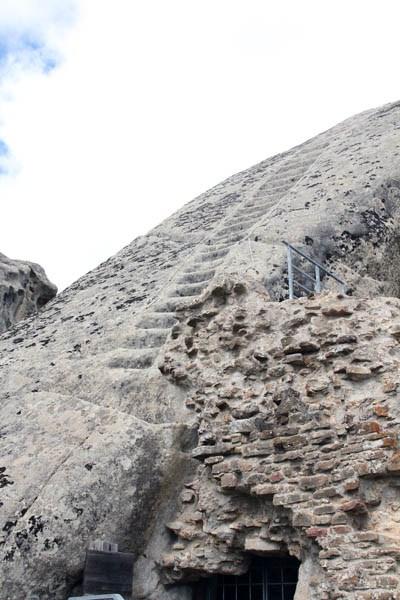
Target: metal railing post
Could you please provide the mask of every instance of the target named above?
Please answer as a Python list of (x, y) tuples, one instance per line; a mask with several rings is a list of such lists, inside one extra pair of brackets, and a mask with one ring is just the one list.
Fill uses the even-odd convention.
[(292, 257), (291, 250), (290, 246), (287, 246), (287, 250), (288, 270), (288, 276), (289, 294), (289, 298), (290, 300), (294, 299), (293, 282), (293, 276)]
[[(321, 293), (322, 289), (322, 277), (328, 277), (334, 279), (340, 287), (343, 294), (347, 294), (349, 290), (345, 282), (334, 273), (329, 271), (322, 265), (307, 255), (303, 252), (284, 241), (283, 242), (287, 248), (288, 275), (289, 299), (293, 299), (297, 297), (294, 290), (295, 286), (306, 292), (306, 294)], [(293, 263), (293, 257), (294, 253), (299, 256), (310, 264), (314, 266), (314, 271), (315, 277), (301, 269)], [(295, 272), (300, 275), (302, 283), (298, 280), (295, 280)], [(312, 289), (304, 284), (309, 280), (312, 285)]]
[(321, 292), (321, 286), (320, 269), (318, 265), (315, 265), (315, 291), (317, 294)]

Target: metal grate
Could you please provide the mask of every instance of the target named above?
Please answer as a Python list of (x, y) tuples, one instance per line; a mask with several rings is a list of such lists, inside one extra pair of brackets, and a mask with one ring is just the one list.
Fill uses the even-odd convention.
[(118, 594), (109, 594), (105, 595), (88, 595), (76, 597), (71, 597), (67, 600), (124, 600), (122, 596)]
[(280, 558), (256, 559), (247, 573), (241, 576), (235, 576), (221, 575), (216, 578), (208, 596), (209, 600), (293, 600), (295, 594), (298, 576), (299, 563), (296, 559), (288, 557), (289, 558)]
[[(293, 299), (305, 295), (322, 293), (322, 280), (326, 277), (332, 278), (339, 286), (341, 292), (345, 294), (348, 290), (346, 283), (336, 275), (328, 270), (319, 263), (301, 251), (290, 244), (284, 241), (284, 243), (287, 248), (288, 277), (289, 295), (289, 299)], [(302, 262), (306, 264), (306, 268), (311, 265), (311, 271), (313, 275), (300, 268), (294, 261), (299, 257)]]

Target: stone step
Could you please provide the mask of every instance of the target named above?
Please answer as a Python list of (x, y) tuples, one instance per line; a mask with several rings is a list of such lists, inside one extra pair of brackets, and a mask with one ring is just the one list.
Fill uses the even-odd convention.
[(218, 231), (218, 235), (223, 235), (229, 233), (240, 231), (245, 231), (253, 225), (255, 224), (256, 218), (252, 218), (250, 219), (243, 219), (243, 220), (233, 224), (225, 226), (224, 228)]
[[(219, 235), (216, 240), (212, 239), (210, 239), (208, 243), (204, 244), (203, 248), (200, 253), (196, 254), (198, 258), (202, 259), (203, 255), (206, 254), (213, 254), (213, 255), (220, 250), (219, 237)], [(205, 265), (204, 264), (201, 266), (201, 270), (204, 270)], [(214, 268), (214, 265), (210, 265), (211, 268)], [(220, 259), (224, 257), (219, 257)]]
[(261, 187), (254, 193), (253, 200), (257, 200), (261, 199), (266, 202), (275, 200), (275, 194), (271, 192), (271, 188), (269, 184), (268, 188), (263, 186)]
[(329, 146), (329, 143), (324, 142), (317, 145), (312, 145), (311, 144), (309, 148), (304, 148), (300, 150), (300, 155), (297, 160), (301, 160), (304, 161), (315, 155), (317, 156), (325, 149)]
[(254, 197), (255, 203), (247, 207), (243, 207), (242, 212), (237, 213), (230, 221), (230, 223), (237, 224), (242, 223), (244, 218), (251, 217), (252, 220), (257, 219), (259, 214), (263, 212), (269, 204), (274, 204), (275, 200), (271, 198), (265, 199), (262, 197)]
[(274, 201), (267, 204), (254, 204), (252, 207), (240, 209), (243, 211), (238, 214), (238, 219), (242, 218), (241, 215), (250, 215), (256, 218), (258, 217), (275, 204), (276, 204), (276, 200), (274, 200)]
[(178, 279), (178, 283), (199, 283), (208, 281), (215, 275), (215, 270), (204, 270), (202, 271), (185, 271), (181, 278)]
[[(198, 262), (198, 257), (197, 257), (193, 260), (196, 261), (192, 263), (191, 262), (190, 267), (193, 271), (198, 270), (204, 269), (205, 263), (203, 262)], [(217, 259), (210, 261), (211, 262), (210, 266), (216, 271), (216, 270), (224, 261), (220, 259)]]
[(220, 249), (222, 250), (218, 250), (207, 252), (203, 252), (199, 254), (199, 258), (203, 263), (206, 262), (214, 262), (227, 255), (229, 251), (229, 249)]
[(232, 233), (234, 234), (228, 234), (224, 236), (221, 236), (220, 241), (220, 243), (216, 244), (216, 249), (229, 248), (230, 248), (239, 241), (245, 237), (246, 233), (246, 232), (242, 231), (244, 232)]
[(273, 185), (269, 188), (273, 194), (274, 193), (275, 193), (277, 189), (287, 187), (291, 187), (294, 183), (300, 179), (302, 178), (300, 177), (282, 177), (275, 179)]
[(272, 183), (277, 179), (284, 177), (289, 178), (298, 178), (303, 176), (304, 172), (306, 172), (313, 162), (307, 162), (304, 166), (290, 165), (280, 168), (275, 177), (271, 182)]
[(291, 184), (282, 186), (277, 186), (274, 190), (274, 192), (276, 200), (280, 200), (284, 195), (288, 193), (291, 188), (295, 185), (301, 180), (297, 180)]
[(260, 196), (254, 198), (254, 202), (253, 207), (255, 208), (250, 208), (244, 209), (243, 215), (238, 215), (238, 219), (242, 218), (246, 215), (254, 219), (258, 219), (259, 215), (265, 212), (277, 203), (278, 199), (275, 194), (274, 198), (270, 196), (266, 197)]
[(169, 295), (172, 297), (191, 297), (200, 295), (207, 285), (208, 282), (201, 282), (203, 283), (187, 284), (182, 284), (176, 287)]
[(282, 166), (278, 169), (277, 174), (286, 173), (292, 171), (307, 170), (317, 159), (320, 155), (322, 151), (313, 151), (315, 150), (307, 152), (302, 152), (301, 159), (299, 158), (290, 160), (287, 164)]
[(178, 321), (174, 312), (159, 312), (154, 312), (144, 315), (138, 323), (137, 326), (142, 329), (169, 329)]
[(159, 353), (155, 350), (137, 350), (135, 351), (123, 349), (119, 349), (115, 355), (109, 360), (108, 365), (109, 368), (120, 369), (138, 369), (143, 370), (151, 367)]
[(192, 299), (191, 297), (178, 297), (173, 299), (169, 296), (167, 299), (160, 301), (156, 304), (152, 306), (152, 312), (158, 314), (163, 314), (168, 313), (175, 314), (176, 311), (185, 309), (189, 307), (191, 303)]
[(168, 337), (169, 329), (159, 329), (137, 329), (132, 336), (127, 338), (124, 348), (158, 348), (162, 346), (167, 338)]

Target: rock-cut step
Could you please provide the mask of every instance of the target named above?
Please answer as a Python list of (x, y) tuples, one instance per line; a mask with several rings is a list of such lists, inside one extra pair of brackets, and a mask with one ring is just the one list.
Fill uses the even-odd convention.
[[(196, 262), (191, 263), (190, 268), (194, 271), (204, 269), (204, 262), (198, 262), (200, 257), (196, 256), (195, 259)], [(220, 259), (213, 259), (212, 261), (212, 265), (210, 265), (215, 271), (222, 263), (223, 265), (223, 261), (220, 257)], [(229, 252), (230, 247), (229, 245), (228, 252)]]
[(244, 219), (240, 222), (234, 223), (230, 225), (229, 224), (227, 225), (222, 229), (218, 232), (221, 236), (225, 234), (227, 234), (240, 231), (245, 230), (253, 225), (255, 221), (255, 218), (251, 218), (249, 219)]
[(290, 176), (286, 177), (276, 178), (273, 183), (269, 188), (270, 192), (273, 193), (278, 189), (282, 189), (292, 187), (298, 180), (302, 178), (303, 177), (291, 177)]
[(272, 205), (276, 203), (276, 199), (270, 200), (266, 203), (261, 203), (258, 198), (254, 198), (258, 202), (254, 204), (245, 208), (241, 209), (240, 214), (238, 211), (238, 219), (244, 216), (250, 216), (256, 218), (256, 219), (266, 212)]
[(123, 347), (126, 348), (145, 349), (148, 348), (160, 348), (165, 342), (167, 338), (169, 333), (169, 329), (137, 329), (132, 336), (128, 337)]
[(144, 329), (169, 329), (176, 324), (177, 320), (175, 313), (163, 312), (155, 313), (149, 313), (143, 316), (137, 324), (137, 327)]
[(272, 197), (258, 196), (254, 195), (253, 199), (254, 203), (243, 208), (231, 219), (231, 223), (236, 223), (242, 222), (244, 218), (257, 218), (258, 215), (263, 213), (266, 209), (265, 207), (272, 203), (275, 203), (276, 199)]
[(199, 259), (204, 263), (205, 262), (212, 262), (217, 261), (228, 254), (229, 250), (230, 249), (222, 249), (220, 250), (216, 250), (207, 252), (203, 252), (199, 255)]
[(202, 283), (210, 280), (215, 274), (215, 270), (204, 270), (202, 271), (186, 271), (178, 281), (179, 284), (189, 284)]
[(215, 249), (217, 250), (230, 247), (245, 237), (246, 233), (245, 231), (235, 232), (237, 233), (226, 234), (218, 238), (218, 243), (215, 244)]
[(189, 297), (197, 296), (204, 290), (208, 283), (208, 281), (200, 283), (194, 284), (182, 284), (178, 286), (171, 292), (170, 297)]
[(120, 348), (108, 362), (108, 367), (114, 369), (128, 369), (141, 370), (150, 368), (153, 364), (158, 354), (157, 349), (149, 350), (144, 349), (142, 350), (131, 350)]
[(170, 297), (157, 303), (152, 306), (152, 312), (161, 314), (161, 315), (166, 313), (175, 314), (176, 311), (185, 309), (189, 307), (191, 303), (192, 299), (191, 297), (186, 297), (172, 298)]

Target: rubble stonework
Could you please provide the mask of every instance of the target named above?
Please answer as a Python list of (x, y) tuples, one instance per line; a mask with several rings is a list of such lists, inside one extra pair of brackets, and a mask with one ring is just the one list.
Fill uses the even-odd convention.
[(192, 453), (199, 463), (195, 477), (185, 483), (180, 496), (181, 507), (168, 527), (177, 538), (161, 561), (167, 581), (185, 582), (214, 573), (241, 574), (247, 569), (251, 554), (270, 556), (287, 552), (301, 560), (297, 599), (330, 599), (387, 600), (400, 597), (400, 452), (398, 444), (400, 413), (397, 389), (400, 383), (400, 300), (391, 298), (363, 299), (329, 295), (279, 303), (271, 302), (262, 287), (227, 280), (214, 288), (197, 308), (182, 315), (181, 322), (174, 329), (161, 366), (162, 372), (176, 385), (185, 389), (187, 406), (197, 414), (199, 441)]

